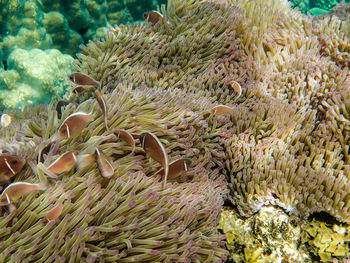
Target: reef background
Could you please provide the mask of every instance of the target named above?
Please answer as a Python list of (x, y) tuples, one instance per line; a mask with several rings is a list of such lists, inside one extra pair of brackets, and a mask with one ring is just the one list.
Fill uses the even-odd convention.
[(97, 0), (52, 1), (22, 0), (2, 0), (0, 4), (0, 100), (1, 108), (13, 108), (42, 103), (48, 103), (54, 96), (63, 95), (68, 86), (67, 76), (73, 71), (72, 62), (75, 55), (79, 50), (79, 45), (86, 43), (90, 40), (105, 38), (109, 26), (130, 23), (141, 20), (144, 12), (155, 9), (161, 4), (165, 4), (165, 1), (158, 1), (147, 0), (143, 1)]
[[(314, 16), (326, 14), (326, 13), (331, 11), (333, 7), (334, 7), (342, 2), (341, 1), (335, 0), (304, 0), (306, 1), (300, 0), (290, 0), (292, 1), (289, 1), (293, 3), (292, 7), (294, 8), (298, 8), (299, 11), (304, 13), (305, 14), (309, 13)], [(347, 3), (350, 1), (346, 0), (343, 2)]]
[[(51, 187), (41, 194), (32, 194), (19, 201), (17, 213), (6, 212), (0, 221), (3, 229), (1, 259), (19, 260), (26, 256), (33, 260), (51, 258), (64, 261), (67, 256), (62, 239), (73, 246), (87, 260), (93, 261), (102, 255), (110, 261), (118, 258), (121, 262), (136, 259), (148, 261), (191, 257), (192, 261), (225, 261), (227, 254), (222, 237), (216, 229), (223, 200), (231, 201), (231, 208), (223, 212), (219, 226), (226, 235), (226, 246), (231, 249), (231, 258), (238, 262), (278, 262), (283, 259), (293, 262), (346, 261), (349, 256), (350, 189), (349, 184), (349, 82), (349, 6), (342, 3), (325, 16), (311, 17), (291, 9), (287, 1), (207, 1), (201, 2), (172, 0), (167, 9), (160, 10), (166, 17), (157, 24), (142, 23), (114, 26), (104, 39), (89, 42), (81, 48), (73, 67), (98, 80), (106, 100), (110, 130), (104, 126), (102, 112), (91, 90), (76, 96), (73, 91), (76, 87), (65, 78), (72, 69), (65, 69), (57, 76), (51, 74), (48, 65), (39, 70), (33, 64), (36, 56), (47, 62), (50, 55), (57, 58), (53, 65), (70, 65), (73, 59), (55, 50), (17, 49), (10, 53), (2, 72), (14, 86), (11, 75), (21, 81), (38, 73), (46, 85), (57, 88), (57, 93), (40, 91), (40, 81), (34, 84), (43, 102), (48, 97), (64, 93), (65, 86), (54, 82), (59, 79), (68, 83), (64, 98), (71, 103), (55, 110), (57, 98), (49, 104), (5, 112), (14, 118), (11, 125), (1, 129), (1, 153), (19, 156), (27, 160), (27, 164), (14, 180), (46, 181)], [(184, 156), (192, 159), (191, 182), (171, 183), (163, 190), (158, 177), (151, 177), (160, 165), (149, 160), (139, 147), (135, 154), (129, 154), (130, 147), (119, 141), (109, 141), (114, 129), (122, 129), (138, 134), (149, 130), (159, 137), (172, 159)], [(66, 173), (55, 183), (47, 177), (46, 166), (68, 150), (87, 155), (95, 147), (100, 148), (120, 168), (109, 182), (101, 178), (95, 164)], [(77, 111), (91, 112), (94, 121), (76, 137), (54, 142), (56, 131), (64, 118)], [(43, 228), (42, 217), (56, 202), (56, 198), (65, 203), (63, 216)], [(55, 246), (50, 235), (62, 229), (61, 240), (52, 251), (40, 250), (45, 245)], [(217, 117), (212, 108), (223, 103), (233, 110)], [(21, 103), (12, 106), (26, 106), (25, 95), (8, 95), (4, 98), (21, 98)], [(115, 212), (109, 214), (100, 206), (112, 201)], [(49, 146), (42, 162), (36, 158), (39, 152)], [(241, 84), (240, 92), (232, 88), (232, 80)], [(152, 219), (144, 210), (150, 208), (157, 212)], [(141, 234), (134, 233), (127, 225), (142, 229)], [(70, 225), (67, 220), (72, 216), (80, 222)], [(126, 211), (137, 212), (137, 219), (128, 215)], [(320, 223), (322, 213), (329, 217)], [(152, 222), (160, 225), (154, 232)], [(116, 242), (110, 232), (117, 232)], [(44, 81), (47, 75), (53, 82)], [(26, 102), (37, 104), (34, 99)], [(55, 112), (61, 111), (62, 118)]]

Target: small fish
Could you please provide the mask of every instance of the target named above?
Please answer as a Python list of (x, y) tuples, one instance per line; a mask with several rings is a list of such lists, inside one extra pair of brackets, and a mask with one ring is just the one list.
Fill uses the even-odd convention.
[(135, 140), (132, 134), (125, 130), (115, 130), (114, 133), (117, 137), (130, 144), (132, 148), (132, 153), (134, 152), (136, 147), (135, 142)]
[(134, 139), (139, 139), (140, 138), (140, 134), (134, 133), (130, 133)]
[(4, 155), (0, 156), (0, 182), (7, 183), (9, 182), (9, 179), (19, 173), (22, 169), (25, 163), (25, 159), (14, 156), (7, 155)]
[(4, 196), (4, 203), (11, 204), (11, 201), (8, 195), (8, 194), (5, 193)]
[(230, 84), (233, 89), (238, 95), (238, 97), (241, 96), (242, 92), (242, 89), (239, 83), (233, 80)]
[(232, 111), (234, 109), (230, 107), (225, 105), (218, 105), (216, 106), (211, 109), (211, 113), (215, 115), (219, 115), (227, 113)]
[(47, 168), (48, 170), (56, 175), (57, 175), (70, 170), (76, 165), (77, 161), (76, 154), (72, 152), (67, 152), (59, 157), (51, 164)]
[(59, 202), (58, 204), (49, 211), (45, 217), (45, 218), (47, 221), (51, 221), (57, 219), (60, 215), (61, 214), (63, 209), (63, 205), (62, 202)]
[(100, 172), (102, 177), (106, 178), (110, 178), (114, 173), (114, 169), (110, 162), (108, 161), (106, 156), (100, 151), (96, 148), (95, 153), (98, 166)]
[(89, 85), (97, 87), (101, 86), (100, 85), (100, 83), (91, 77), (83, 73), (77, 72), (73, 72), (69, 77), (70, 80), (74, 83), (78, 85)]
[(84, 127), (90, 123), (92, 119), (92, 115), (87, 113), (82, 112), (78, 112), (70, 115), (64, 120), (58, 130), (58, 137), (61, 139), (65, 138), (74, 137), (78, 135)]
[(95, 154), (79, 154), (77, 157), (77, 161), (78, 169), (80, 169), (87, 166), (88, 165), (96, 161), (96, 159)]
[(149, 154), (151, 158), (160, 163), (165, 171), (164, 176), (164, 186), (165, 186), (167, 179), (168, 174), (169, 164), (168, 156), (165, 149), (158, 138), (153, 134), (149, 132), (145, 132), (140, 135), (140, 141), (145, 152)]
[[(168, 179), (172, 180), (176, 179), (183, 174), (188, 171), (189, 167), (191, 164), (191, 159), (187, 158), (182, 158), (174, 161), (169, 164)], [(163, 168), (161, 169), (155, 173), (156, 175), (159, 174), (163, 177), (165, 173)]]
[(8, 195), (6, 194), (5, 193), (4, 200), (2, 201), (0, 201), (0, 206), (7, 206), (8, 211), (11, 213), (15, 211), (16, 211), (16, 207), (11, 201)]
[(160, 21), (164, 19), (163, 15), (157, 11), (153, 10), (148, 12), (143, 13), (143, 17), (145, 21), (151, 23), (149, 24), (154, 25)]
[(97, 101), (102, 111), (104, 119), (104, 123), (105, 123), (106, 130), (108, 130), (107, 119), (107, 111), (106, 104), (102, 95), (100, 91), (96, 90), (95, 93)]
[(56, 108), (56, 110), (58, 118), (61, 119), (62, 115), (62, 107), (66, 106), (70, 103), (67, 101), (61, 100), (57, 103)]
[(4, 114), (1, 115), (0, 123), (2, 127), (6, 127), (10, 125), (12, 121), (12, 117), (9, 115), (4, 113)]
[(58, 150), (59, 146), (59, 140), (53, 140), (49, 142), (44, 146), (43, 144), (41, 147), (40, 147), (37, 160), (37, 163), (42, 162), (44, 162), (44, 155), (47, 155), (51, 150), (51, 154), (55, 155)]
[(46, 186), (45, 185), (41, 183), (35, 184), (24, 182), (16, 182), (10, 184), (5, 188), (0, 196), (0, 206), (3, 205), (8, 205), (10, 202), (15, 200), (24, 195), (33, 191), (41, 190), (45, 190)]
[(84, 92), (89, 90), (95, 86), (87, 85), (80, 85), (76, 87), (73, 90), (74, 93), (79, 94), (83, 93)]

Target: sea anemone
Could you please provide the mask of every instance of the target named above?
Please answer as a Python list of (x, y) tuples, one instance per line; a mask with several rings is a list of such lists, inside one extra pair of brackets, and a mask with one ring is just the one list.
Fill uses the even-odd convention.
[[(223, 262), (228, 254), (223, 247), (223, 236), (218, 233), (216, 227), (226, 188), (224, 178), (219, 175), (222, 147), (214, 137), (226, 126), (213, 118), (209, 126), (204, 118), (213, 105), (204, 98), (195, 103), (194, 94), (183, 99), (185, 93), (179, 90), (169, 91), (142, 88), (134, 90), (128, 85), (120, 84), (107, 96), (102, 95), (106, 108), (107, 129), (104, 122), (103, 111), (96, 99), (89, 99), (77, 107), (72, 103), (61, 109), (61, 120), (53, 110), (55, 102), (32, 118), (22, 120), (23, 129), (10, 146), (4, 138), (1, 142), (1, 148), (18, 156), (24, 155), (28, 164), (15, 177), (15, 182), (39, 182), (48, 188), (40, 193), (30, 193), (20, 200), (12, 200), (11, 195), (7, 196), (7, 205), (3, 206), (1, 220), (1, 258), (4, 262), (10, 260), (20, 261), (24, 259), (39, 262), (50, 260), (64, 262), (69, 259), (91, 262), (102, 259), (106, 262), (158, 261), (197, 262)], [(140, 147), (138, 135), (145, 131), (156, 134), (172, 161), (181, 156), (192, 160), (185, 178), (180, 182), (175, 178), (164, 185), (162, 175), (157, 173), (161, 165)], [(117, 137), (116, 130), (124, 130), (135, 136), (136, 146), (134, 153), (131, 145)], [(106, 165), (97, 159), (108, 160), (113, 173), (105, 177), (100, 166)], [(69, 136), (59, 135), (65, 125)], [(74, 122), (66, 120), (75, 115)]]

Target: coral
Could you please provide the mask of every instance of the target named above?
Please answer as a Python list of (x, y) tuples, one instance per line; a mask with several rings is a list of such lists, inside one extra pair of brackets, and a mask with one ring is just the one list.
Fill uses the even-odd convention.
[(290, 262), (312, 262), (311, 258), (307, 250), (305, 245), (300, 245), (302, 230), (301, 226), (295, 224), (288, 216), (285, 212), (280, 209), (269, 206), (261, 209), (258, 213), (244, 221), (236, 212), (229, 209), (224, 209), (222, 213), (218, 228), (222, 230), (226, 236), (226, 245), (230, 253), (230, 257), (233, 261), (238, 263), (243, 262), (255, 262), (259, 263), (268, 262), (280, 262), (286, 259)]
[(43, 49), (51, 47), (51, 39), (47, 36), (45, 31), (42, 26), (43, 15), (36, 1), (23, 1), (19, 0), (17, 1), (1, 1), (0, 6), (2, 11), (0, 15), (0, 20), (2, 20), (0, 31), (1, 37), (0, 48), (2, 51), (1, 60), (6, 60), (10, 53), (16, 48), (41, 48)]
[(339, 222), (325, 223), (314, 219), (298, 224), (285, 213), (282, 209), (271, 206), (265, 206), (257, 213), (247, 219), (241, 218), (237, 212), (231, 208), (225, 207), (222, 212), (218, 228), (226, 234), (226, 245), (230, 253), (230, 258), (235, 262), (278, 262), (285, 260), (289, 262), (347, 262), (346, 259), (349, 258), (349, 248), (350, 230), (349, 225), (339, 224)]
[(316, 7), (328, 10), (331, 10), (337, 3), (338, 5), (338, 1), (334, 0), (309, 0), (309, 4), (311, 8), (315, 8)]
[[(156, 9), (157, 2), (153, 1), (140, 1), (136, 6), (134, 2), (123, 3), (125, 1), (115, 0), (106, 1), (102, 0), (87, 0), (59, 1), (45, 0), (41, 1), (31, 0), (26, 1), (22, 0), (1, 0), (0, 5), (0, 69), (7, 70), (9, 55), (16, 49), (21, 49), (30, 50), (35, 48), (43, 50), (52, 49), (57, 49), (61, 52), (73, 56), (79, 51), (79, 46), (91, 40), (105, 38), (108, 26), (123, 23), (134, 22), (132, 14), (138, 19), (142, 19), (142, 13), (151, 9)], [(17, 91), (15, 95), (21, 99), (20, 107), (38, 102), (44, 102), (49, 103), (54, 93), (47, 94), (45, 90), (39, 92), (38, 87), (33, 87), (34, 83), (23, 83), (21, 87), (22, 91)], [(10, 107), (16, 107), (17, 103), (13, 102), (3, 103), (3, 106)], [(2, 85), (1, 87), (2, 96), (9, 95)], [(36, 89), (32, 94), (28, 91)]]
[(143, 13), (146, 11), (154, 9), (153, 1), (151, 0), (145, 0), (141, 2), (139, 2), (135, 0), (125, 0), (124, 3), (128, 10), (131, 14), (134, 20), (142, 20), (143, 18)]
[(312, 7), (314, 8), (310, 9), (310, 14), (314, 16), (318, 16), (326, 14), (328, 11), (328, 10), (318, 7)]
[(1, 91), (0, 98), (2, 107), (22, 107), (26, 105), (46, 102), (48, 97), (51, 97), (55, 95), (61, 95), (68, 84), (66, 77), (72, 70), (72, 58), (68, 55), (64, 55), (57, 50), (52, 49), (44, 51), (37, 49), (33, 49), (29, 51), (21, 49), (15, 49), (8, 58), (8, 70), (0, 72), (0, 80), (3, 90)]
[[(34, 0), (27, 1), (19, 0), (14, 1), (4, 0), (0, 2), (1, 13), (0, 14), (0, 46), (3, 51), (1, 55), (1, 60), (6, 60), (11, 51), (17, 48), (29, 49), (36, 48), (46, 49), (49, 48), (56, 48), (63, 52), (73, 56), (79, 49), (79, 45), (96, 37), (96, 31), (100, 28), (105, 28), (109, 25), (125, 23), (134, 21), (131, 12), (136, 20), (142, 19), (142, 13), (150, 9), (156, 9), (156, 3), (151, 1), (143, 1), (137, 4), (133, 2), (130, 3), (117, 0), (106, 1), (94, 0), (83, 1), (79, 0), (60, 2), (49, 0), (44, 0), (39, 2)], [(34, 40), (29, 42), (29, 38)]]
[(298, 10), (299, 11), (305, 14), (306, 14), (309, 9), (309, 1), (307, 0), (290, 0), (290, 1), (292, 4), (292, 8), (297, 8)]
[[(336, 0), (289, 0), (292, 4), (293, 9), (294, 8), (298, 8), (299, 11), (305, 14), (309, 13), (314, 16), (325, 15), (330, 12), (332, 8), (339, 6), (341, 6), (344, 1)], [(345, 0), (345, 2), (349, 2), (349, 0)]]
[(44, 17), (44, 21), (43, 21), (46, 31), (52, 39), (53, 45), (56, 49), (61, 49), (62, 52), (70, 54), (74, 54), (76, 51), (78, 46), (83, 43), (81, 36), (77, 33), (69, 28), (68, 23), (64, 16), (58, 12), (53, 11), (45, 14)]
[(310, 247), (310, 252), (319, 257), (322, 262), (334, 262), (334, 258), (341, 259), (345, 259), (350, 257), (350, 245), (349, 247), (350, 239), (350, 231), (349, 227), (345, 227), (340, 225), (335, 224), (331, 227), (322, 222), (313, 221), (303, 226), (302, 242), (307, 243)]
[(114, 25), (125, 24), (128, 22), (132, 22), (132, 16), (129, 11), (129, 9), (125, 7), (125, 3), (123, 1), (115, 0), (108, 0), (108, 9), (106, 14), (107, 18), (109, 24)]
[(0, 53), (2, 61), (7, 61), (8, 57), (14, 49), (18, 48), (25, 49), (37, 48), (38, 49), (46, 49), (52, 46), (52, 40), (49, 36), (45, 34), (45, 30), (42, 28), (31, 30), (25, 28), (21, 28), (15, 36), (11, 35), (6, 35), (0, 45), (2, 52)]
[[(106, 26), (106, 11), (108, 7), (103, 1), (83, 1), (79, 0), (69, 1), (62, 3), (55, 1), (48, 0), (44, 0), (42, 3), (42, 8), (44, 12), (49, 13), (54, 11), (60, 14), (67, 22), (67, 29), (75, 32), (79, 37), (85, 41), (92, 38), (97, 27)], [(73, 51), (72, 55), (77, 52), (78, 44)], [(64, 47), (63, 43), (58, 43), (63, 49)]]

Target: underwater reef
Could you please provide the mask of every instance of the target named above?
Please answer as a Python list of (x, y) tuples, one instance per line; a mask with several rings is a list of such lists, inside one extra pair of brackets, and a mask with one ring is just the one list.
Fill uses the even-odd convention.
[[(33, 0), (2, 0), (0, 6), (0, 108), (22, 108), (27, 105), (49, 103), (55, 96), (62, 96), (69, 85), (67, 81), (59, 76), (68, 76), (73, 70), (70, 63), (62, 63), (58, 57), (66, 57), (62, 60), (71, 60), (79, 50), (79, 45), (86, 43), (90, 40), (99, 39), (105, 37), (108, 28), (116, 24), (129, 23), (143, 19), (142, 14), (146, 11), (156, 8), (157, 4), (161, 4), (165, 1), (158, 2), (149, 0), (137, 1), (108, 0), (104, 1), (98, 0), (87, 0), (59, 1), (45, 0), (41, 1)], [(19, 54), (19, 50), (26, 50), (30, 55), (23, 56), (20, 63), (26, 64), (36, 63), (36, 71), (38, 76), (21, 79), (13, 71), (13, 53)], [(47, 70), (57, 76), (56, 81), (52, 82), (52, 77), (48, 77)], [(45, 62), (43, 61), (38, 49), (45, 53)], [(54, 53), (47, 50), (57, 49)]]
[[(347, 9), (333, 9), (333, 13), (320, 17), (306, 16), (293, 9), (288, 1), (272, 1), (215, 0), (211, 1), (169, 0), (167, 7), (147, 14), (143, 22), (112, 27), (105, 39), (92, 41), (83, 47), (73, 63), (77, 72), (70, 75), (70, 87), (62, 100), (54, 100), (50, 104), (5, 111), (1, 118), (0, 143), (0, 178), (2, 183), (0, 225), (0, 262), (69, 262), (225, 262), (229, 254), (225, 247), (225, 237), (217, 229), (224, 200), (232, 203), (241, 216), (248, 217), (270, 205), (281, 208), (276, 224), (283, 226), (287, 214), (298, 224), (315, 213), (324, 212), (342, 223), (350, 223), (350, 159), (349, 155), (350, 117), (350, 15)], [(322, 226), (315, 224), (314, 229), (306, 228), (310, 236), (302, 236), (315, 253), (325, 253), (314, 238), (323, 239)], [(292, 237), (301, 231), (292, 223), (284, 235)], [(329, 259), (339, 254), (342, 259), (349, 254), (338, 252), (338, 248), (321, 257)], [(261, 215), (274, 221), (270, 211), (263, 209)], [(348, 247), (348, 241), (339, 241), (344, 252)], [(254, 252), (246, 250), (247, 258), (254, 258)], [(275, 244), (274, 236), (267, 244)]]
[(59, 49), (63, 53), (73, 55), (79, 50), (79, 45), (89, 40), (98, 37), (104, 36), (108, 26), (111, 25), (130, 22), (142, 19), (142, 14), (147, 10), (156, 8), (157, 3), (148, 0), (142, 1), (136, 4), (132, 1), (126, 1), (110, 0), (106, 1), (96, 0), (91, 0), (83, 1), (79, 0), (67, 1), (57, 1), (47, 0), (39, 1), (31, 0), (27, 1), (19, 0), (4, 0), (0, 2), (1, 11), (0, 16), (1, 25), (0, 28), (0, 42), (1, 52), (0, 56), (2, 60), (6, 59), (12, 50), (16, 48), (30, 49), (33, 48), (40, 48), (44, 49), (51, 48)]
[(292, 7), (294, 8), (298, 8), (299, 11), (305, 14), (309, 13), (316, 16), (318, 15), (322, 15), (326, 14), (332, 10), (336, 5), (344, 3), (349, 3), (349, 0), (345, 0), (340, 1), (336, 0), (291, 0), (289, 1), (293, 4)]
[(16, 108), (23, 108), (29, 104), (42, 104), (47, 103), (47, 98), (51, 98), (64, 93), (65, 89), (69, 84), (67, 75), (71, 73), (73, 69), (72, 63), (73, 59), (71, 56), (62, 54), (58, 49), (49, 49), (44, 51), (36, 48), (28, 50), (17, 48), (10, 55), (7, 60), (7, 70), (0, 70), (0, 87), (7, 87), (0, 92), (0, 99), (3, 107)]

